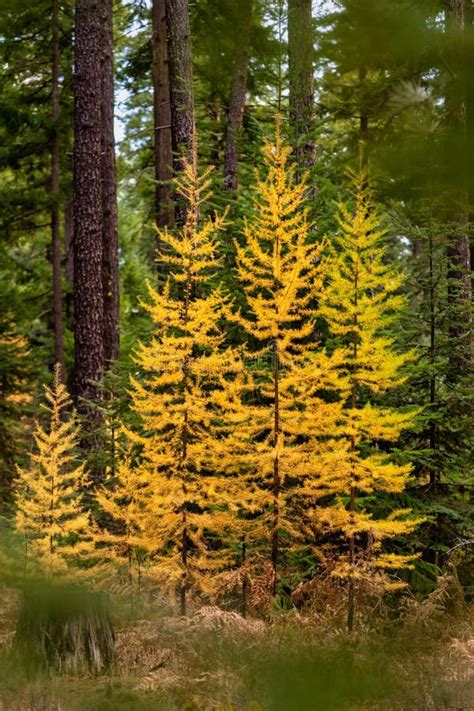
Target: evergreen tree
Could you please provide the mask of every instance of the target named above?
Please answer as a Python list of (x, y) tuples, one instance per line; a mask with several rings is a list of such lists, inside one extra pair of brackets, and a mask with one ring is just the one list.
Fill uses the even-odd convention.
[(52, 27), (51, 70), (52, 95), (51, 100), (52, 137), (51, 144), (51, 190), (53, 202), (51, 213), (52, 250), (52, 263), (54, 315), (55, 351), (55, 362), (60, 364), (64, 372), (65, 358), (64, 349), (63, 303), (62, 296), (62, 275), (60, 231), (59, 191), (60, 183), (60, 155), (59, 132), (60, 104), (60, 74), (59, 7), (58, 0), (53, 0), (51, 23)]
[(118, 227), (114, 138), (113, 13), (111, 0), (79, 0), (76, 4), (75, 29), (74, 139), (74, 294), (75, 396), (79, 410), (87, 414), (89, 420), (99, 419), (100, 410), (90, 405), (101, 401), (101, 392), (98, 383), (110, 362), (119, 356), (119, 343)]
[(314, 128), (314, 69), (313, 65), (314, 45), (314, 35), (312, 25), (312, 0), (288, 0), (288, 42), (290, 118), (292, 126), (292, 138), (297, 161), (301, 171), (313, 165), (315, 158), (315, 147), (312, 135)]
[(74, 338), (75, 352), (74, 395), (80, 412), (86, 412), (89, 422), (99, 418), (99, 410), (91, 408), (88, 402), (100, 402), (101, 395), (98, 383), (105, 369), (103, 268), (104, 250), (102, 235), (102, 155), (103, 148), (101, 64), (102, 60), (103, 38), (101, 3), (94, 0), (77, 0), (75, 11), (74, 155)]
[[(195, 142), (195, 127), (192, 52), (192, 41), (188, 0), (165, 0), (166, 15), (167, 44), (170, 87), (171, 126), (173, 157), (173, 165), (176, 176), (183, 170), (186, 161), (190, 161)], [(185, 206), (181, 203), (179, 193), (176, 193), (176, 220), (181, 226), (185, 221)]]
[(233, 71), (233, 77), (227, 111), (227, 117), (226, 138), (224, 156), (224, 186), (234, 192), (237, 188), (237, 168), (238, 164), (237, 141), (237, 132), (242, 128), (244, 115), (249, 63), (251, 47), (251, 36), (253, 20), (253, 0), (246, 0), (242, 4), (242, 12), (239, 41), (236, 50)]
[(120, 338), (119, 313), (119, 263), (117, 185), (114, 128), (115, 105), (114, 86), (114, 71), (113, 0), (102, 0), (100, 6), (102, 30), (101, 45), (101, 119), (102, 139), (101, 162), (102, 210), (102, 236), (103, 248), (102, 259), (104, 355), (107, 368), (119, 356)]
[(172, 161), (170, 88), (165, 11), (165, 0), (152, 0), (152, 38), (153, 114), (153, 137), (155, 176), (156, 183), (155, 190), (155, 221), (158, 228), (173, 227), (174, 221), (174, 212), (171, 193)]

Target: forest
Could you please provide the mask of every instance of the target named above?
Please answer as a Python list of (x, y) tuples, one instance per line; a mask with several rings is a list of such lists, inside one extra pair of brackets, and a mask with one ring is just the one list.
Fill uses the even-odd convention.
[(198, 711), (428, 711), (474, 709), (474, 517), (474, 354), (471, 256), (474, 246), (474, 0), (0, 0), (0, 711), (121, 711), (139, 709)]

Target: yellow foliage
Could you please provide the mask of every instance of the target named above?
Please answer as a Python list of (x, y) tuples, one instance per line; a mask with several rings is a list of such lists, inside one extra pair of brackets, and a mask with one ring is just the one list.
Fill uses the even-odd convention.
[(31, 455), (29, 468), (18, 468), (16, 526), (16, 530), (24, 538), (25, 566), (47, 575), (77, 573), (77, 564), (93, 551), (93, 546), (88, 534), (89, 518), (82, 508), (80, 497), (85, 481), (83, 465), (75, 466), (74, 461), (74, 450), (77, 440), (77, 428), (73, 417), (67, 414), (71, 402), (65, 386), (61, 379), (61, 372), (59, 363), (55, 369), (53, 388), (45, 387), (46, 409), (49, 415), (49, 425), (46, 429), (37, 421), (34, 436), (36, 451)]
[(321, 296), (324, 267), (321, 243), (315, 243), (305, 204), (306, 185), (295, 181), (295, 168), (289, 160), (291, 149), (283, 145), (278, 121), (275, 144), (267, 143), (264, 148), (265, 174), (257, 180), (254, 216), (244, 229), (242, 244), (236, 243), (238, 272), (247, 302), (247, 310), (232, 317), (260, 344), (253, 376), (253, 387), (258, 397), (242, 399), (240, 422), (234, 431), (232, 444), (236, 459), (245, 475), (241, 475), (242, 504), (253, 516), (247, 527), (249, 540), (258, 541), (262, 536), (271, 537), (273, 569), (276, 573), (280, 533), (284, 532), (293, 538), (299, 535), (305, 509), (313, 505), (320, 494), (321, 485), (333, 472), (339, 458), (337, 436), (341, 414), (341, 400), (327, 397), (328, 393), (339, 391), (342, 381), (338, 373), (344, 362), (344, 354), (339, 351), (329, 356), (318, 344), (315, 333), (316, 305)]
[(95, 498), (100, 508), (105, 514), (101, 523), (94, 526), (94, 540), (103, 562), (101, 566), (106, 574), (113, 572), (120, 578), (125, 578), (126, 582), (134, 586), (140, 592), (144, 580), (147, 576), (148, 560), (150, 541), (146, 534), (153, 513), (150, 509), (151, 500), (149, 486), (150, 482), (144, 481), (140, 470), (134, 466), (131, 448), (117, 458), (117, 471), (110, 472), (103, 485), (95, 491)]
[[(148, 285), (149, 299), (142, 305), (150, 313), (153, 324), (153, 335), (149, 343), (141, 343), (135, 358), (139, 373), (131, 381), (132, 408), (142, 421), (142, 432), (126, 430), (129, 440), (141, 447), (140, 459), (133, 473), (126, 464), (118, 474), (122, 484), (116, 495), (124, 494), (132, 502), (132, 489), (139, 500), (135, 508), (128, 508), (125, 517), (112, 500), (108, 502), (108, 512), (140, 532), (134, 542), (150, 553), (149, 571), (163, 588), (179, 590), (183, 610), (187, 589), (210, 591), (217, 572), (233, 562), (230, 551), (221, 544), (222, 537), (231, 527), (234, 519), (232, 494), (220, 472), (225, 471), (230, 454), (219, 450), (219, 439), (225, 412), (233, 407), (232, 396), (222, 395), (222, 389), (233, 386), (231, 377), (243, 369), (236, 355), (224, 348), (224, 332), (221, 325), (226, 299), (220, 289), (208, 289), (209, 272), (217, 266), (217, 235), (224, 223), (223, 215), (201, 220), (200, 211), (210, 187), (209, 171), (199, 178), (194, 162), (188, 162), (178, 183), (178, 190), (188, 203), (186, 222), (177, 235), (160, 231), (160, 242), (169, 248), (159, 258), (169, 266), (171, 273), (162, 290)], [(104, 506), (106, 495), (103, 491), (99, 497)]]
[[(347, 508), (339, 497), (335, 505), (321, 512), (318, 520), (331, 529), (340, 531), (352, 547), (410, 532), (419, 522), (403, 512), (394, 512), (388, 518), (376, 520), (364, 510), (364, 496), (379, 492), (398, 493), (404, 490), (412, 466), (395, 463), (383, 443), (395, 443), (403, 430), (413, 425), (416, 411), (403, 412), (376, 404), (375, 395), (404, 383), (403, 366), (415, 357), (412, 352), (401, 353), (396, 350), (395, 340), (387, 335), (388, 328), (395, 323), (405, 301), (397, 292), (403, 281), (403, 276), (388, 259), (383, 241), (385, 231), (381, 226), (380, 218), (370, 200), (366, 175), (361, 172), (353, 175), (355, 205), (352, 211), (341, 203), (339, 210), (340, 232), (326, 266), (328, 280), (320, 305), (320, 312), (339, 341), (338, 351), (342, 356), (341, 377), (345, 382), (344, 390), (343, 431), (347, 446), (340, 448), (341, 458), (331, 477), (325, 483), (326, 492), (350, 499)], [(370, 560), (373, 565), (386, 569), (405, 565), (410, 557), (382, 553), (380, 546), (372, 546), (369, 555), (364, 555), (364, 566)], [(341, 560), (340, 574), (356, 578), (355, 555), (353, 551), (351, 564)]]
[[(130, 579), (146, 571), (164, 590), (178, 591), (184, 611), (187, 590), (212, 593), (221, 573), (236, 564), (238, 545), (271, 544), (272, 575), (275, 582), (282, 533), (287, 546), (317, 544), (318, 531), (339, 532), (349, 545), (350, 555), (343, 554), (335, 574), (354, 580), (373, 566), (386, 570), (409, 563), (407, 558), (382, 551), (383, 540), (409, 532), (418, 522), (403, 510), (377, 520), (363, 508), (365, 495), (402, 492), (411, 471), (409, 465), (397, 464), (386, 450), (413, 421), (414, 414), (377, 405), (376, 395), (403, 382), (402, 368), (414, 355), (398, 352), (386, 329), (394, 323), (404, 303), (398, 292), (403, 277), (387, 263), (379, 219), (369, 201), (363, 174), (356, 177), (355, 210), (340, 206), (341, 236), (328, 258), (323, 258), (323, 245), (315, 242), (305, 206), (306, 184), (296, 182), (289, 149), (283, 145), (278, 122), (275, 142), (264, 147), (265, 173), (258, 178), (253, 218), (244, 227), (242, 240), (236, 243), (237, 269), (247, 304), (235, 313), (225, 294), (208, 279), (217, 265), (217, 236), (226, 216), (203, 219), (200, 210), (210, 188), (209, 170), (200, 178), (193, 161), (186, 164), (177, 188), (189, 205), (180, 234), (159, 233), (166, 250), (159, 258), (168, 266), (168, 280), (160, 289), (148, 284), (148, 298), (143, 304), (154, 324), (150, 342), (141, 344), (135, 356), (137, 371), (131, 382), (132, 408), (142, 421), (140, 430), (124, 430), (138, 457), (125, 456), (107, 487), (97, 493), (98, 504), (117, 525), (113, 533), (102, 532), (100, 542), (111, 551), (111, 563), (127, 569)], [(225, 318), (240, 325), (256, 345), (254, 352), (238, 353), (225, 347)], [(322, 348), (315, 334), (316, 318), (324, 317), (338, 342), (331, 352)], [(356, 571), (357, 554), (364, 563), (364, 572)]]

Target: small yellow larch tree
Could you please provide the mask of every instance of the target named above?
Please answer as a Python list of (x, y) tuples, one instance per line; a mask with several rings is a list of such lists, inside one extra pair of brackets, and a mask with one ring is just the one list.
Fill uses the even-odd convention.
[(402, 430), (412, 426), (417, 412), (397, 410), (377, 403), (377, 395), (404, 383), (403, 366), (414, 359), (413, 352), (398, 352), (394, 336), (388, 334), (390, 326), (394, 327), (404, 305), (404, 298), (399, 292), (404, 276), (388, 259), (384, 238), (386, 231), (381, 225), (381, 219), (370, 199), (366, 175), (361, 172), (352, 175), (354, 190), (354, 208), (350, 209), (342, 203), (339, 207), (340, 234), (335, 241), (326, 269), (329, 282), (322, 294), (320, 312), (339, 345), (337, 349), (344, 356), (341, 371), (341, 394), (344, 399), (344, 439), (339, 448), (339, 457), (332, 476), (325, 483), (326, 490), (335, 495), (336, 504), (319, 511), (319, 519), (332, 530), (341, 532), (347, 543), (348, 552), (339, 559), (335, 574), (348, 580), (348, 628), (353, 629), (356, 581), (377, 569), (400, 569), (414, 557), (383, 553), (382, 540), (409, 532), (419, 523), (405, 510), (394, 510), (388, 517), (375, 519), (364, 507), (364, 496), (376, 493), (399, 493), (404, 489), (412, 467), (407, 464), (396, 464), (386, 449), (397, 441)]
[(150, 494), (150, 482), (143, 478), (140, 469), (133, 465), (133, 452), (130, 448), (116, 457), (117, 463), (116, 471), (110, 473), (103, 484), (93, 493), (101, 514), (101, 521), (94, 525), (93, 538), (102, 562), (101, 566), (108, 584), (118, 581), (130, 587), (139, 594), (142, 590), (150, 558), (150, 537), (147, 530), (154, 513), (150, 509), (152, 498)]
[(315, 335), (316, 306), (321, 294), (323, 274), (321, 263), (323, 244), (315, 242), (304, 203), (307, 189), (304, 182), (295, 182), (295, 169), (290, 160), (291, 149), (283, 145), (280, 123), (277, 119), (275, 143), (267, 142), (264, 147), (265, 174), (257, 180), (254, 217), (245, 225), (242, 242), (236, 244), (238, 273), (245, 294), (247, 309), (233, 317), (260, 347), (255, 350), (254, 386), (259, 396), (252, 401), (248, 397), (241, 399), (245, 414), (234, 434), (234, 450), (247, 479), (247, 492), (253, 492), (246, 504), (262, 514), (250, 525), (250, 534), (255, 541), (264, 534), (271, 540), (272, 592), (276, 591), (281, 532), (289, 539), (300, 539), (304, 518), (300, 512), (315, 506), (323, 480), (330, 475), (334, 461), (341, 402), (324, 396), (339, 386), (340, 353), (330, 356), (321, 347)]
[(25, 568), (48, 576), (60, 574), (71, 576), (77, 574), (80, 565), (93, 551), (93, 544), (89, 535), (89, 515), (83, 509), (81, 497), (85, 483), (84, 467), (75, 463), (74, 451), (78, 437), (78, 430), (73, 415), (68, 414), (71, 402), (61, 376), (61, 366), (56, 364), (53, 387), (45, 387), (46, 408), (49, 418), (49, 424), (46, 428), (36, 421), (34, 436), (36, 451), (32, 453), (29, 467), (18, 469), (16, 523), (16, 531), (23, 537), (25, 549)]
[(30, 434), (30, 420), (33, 398), (28, 376), (28, 366), (30, 353), (27, 339), (19, 333), (12, 315), (8, 311), (0, 316), (0, 377), (2, 384), (0, 393), (0, 516), (11, 516), (13, 509), (13, 491), (12, 482), (15, 470), (15, 464), (21, 452), (25, 450)]
[(148, 286), (149, 300), (143, 304), (153, 320), (153, 335), (149, 343), (140, 345), (135, 358), (140, 374), (131, 379), (132, 408), (142, 421), (142, 432), (126, 430), (129, 440), (141, 447), (139, 476), (146, 485), (147, 506), (151, 516), (142, 525), (151, 557), (151, 568), (156, 580), (168, 591), (177, 590), (182, 614), (186, 612), (188, 589), (209, 593), (215, 576), (232, 562), (229, 551), (222, 543), (234, 520), (235, 498), (222, 474), (226, 468), (225, 457), (216, 463), (214, 445), (222, 426), (222, 414), (226, 401), (214, 398), (213, 391), (223, 385), (228, 375), (242, 368), (239, 358), (224, 346), (225, 335), (220, 325), (226, 299), (219, 288), (208, 287), (208, 278), (218, 263), (217, 235), (223, 226), (225, 217), (201, 218), (202, 205), (208, 197), (210, 185), (209, 170), (199, 177), (195, 160), (186, 163), (176, 188), (188, 205), (185, 224), (176, 235), (161, 230), (160, 243), (168, 248), (158, 256), (167, 266), (169, 277), (161, 290)]

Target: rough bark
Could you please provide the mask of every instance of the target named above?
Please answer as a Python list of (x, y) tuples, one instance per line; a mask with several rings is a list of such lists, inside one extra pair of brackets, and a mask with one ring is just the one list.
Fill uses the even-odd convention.
[(239, 29), (239, 38), (237, 47), (231, 91), (228, 109), (224, 161), (224, 187), (235, 192), (237, 188), (237, 172), (239, 156), (238, 157), (236, 138), (243, 123), (248, 70), (251, 46), (251, 36), (253, 13), (253, 0), (242, 0), (241, 17), (241, 25)]
[[(194, 148), (194, 113), (191, 34), (189, 14), (188, 0), (166, 0), (166, 21), (170, 87), (171, 125), (174, 173), (178, 174), (183, 168), (183, 160), (191, 156)], [(175, 211), (176, 221), (180, 226), (185, 222), (186, 207), (180, 198), (175, 193)]]
[(315, 161), (315, 143), (311, 136), (314, 126), (313, 57), (312, 4), (311, 0), (288, 0), (288, 45), (290, 121), (292, 129), (294, 150), (300, 173), (313, 165)]
[(465, 375), (471, 364), (471, 340), (472, 318), (469, 232), (468, 195), (465, 167), (465, 152), (467, 147), (466, 124), (466, 108), (465, 83), (458, 80), (463, 61), (464, 0), (445, 0), (446, 18), (446, 30), (453, 47), (457, 48), (459, 53), (452, 57), (458, 76), (455, 71), (451, 83), (446, 92), (445, 106), (451, 129), (449, 151), (457, 169), (450, 172), (451, 185), (448, 190), (449, 207), (447, 218), (449, 225), (449, 233), (447, 237), (448, 279), (448, 297), (450, 313), (449, 324), (450, 347), (449, 352), (449, 378), (454, 382)]
[(60, 104), (60, 57), (59, 34), (59, 17), (58, 0), (52, 0), (52, 94), (51, 116), (52, 120), (51, 163), (51, 185), (52, 199), (51, 222), (52, 244), (52, 268), (54, 316), (55, 352), (55, 362), (61, 364), (61, 371), (64, 375), (64, 337), (62, 303), (61, 266), (60, 204), (60, 153), (59, 132)]
[(153, 86), (154, 92), (154, 158), (156, 186), (155, 191), (155, 221), (158, 228), (172, 228), (174, 224), (174, 210), (172, 198), (171, 180), (173, 171), (169, 72), (167, 40), (165, 0), (153, 0), (152, 13)]
[(102, 103), (101, 107), (102, 117), (102, 158), (101, 162), (102, 182), (102, 229), (103, 251), (102, 259), (103, 279), (104, 340), (104, 353), (106, 365), (119, 357), (119, 273), (118, 250), (118, 221), (116, 183), (116, 170), (114, 128), (114, 76), (113, 53), (113, 0), (101, 0), (102, 29), (101, 84)]
[(73, 176), (74, 198), (74, 313), (75, 358), (74, 393), (79, 411), (87, 413), (91, 418), (98, 417), (98, 413), (88, 407), (86, 401), (100, 401), (100, 391), (96, 384), (102, 375), (105, 367), (103, 286), (102, 193), (102, 104), (101, 63), (102, 35), (101, 0), (77, 0), (75, 18), (74, 132), (74, 157)]

